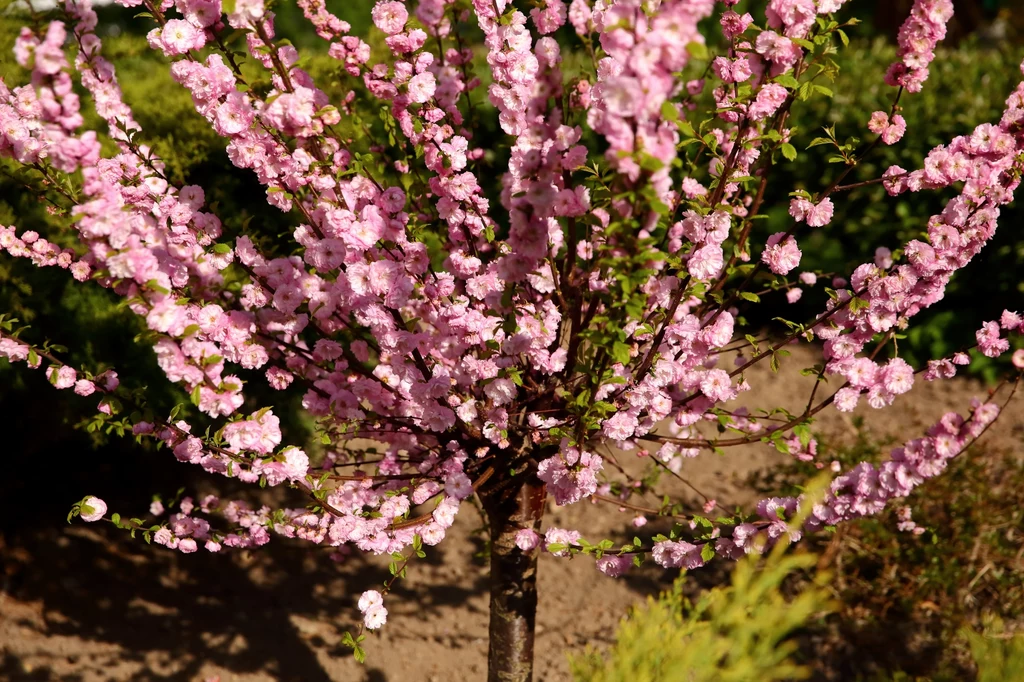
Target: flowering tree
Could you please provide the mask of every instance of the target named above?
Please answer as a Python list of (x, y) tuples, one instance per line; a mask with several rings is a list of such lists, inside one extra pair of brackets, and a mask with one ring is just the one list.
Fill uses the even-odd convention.
[[(393, 557), (391, 579), (357, 600), (364, 622), (346, 641), (361, 658), (365, 633), (386, 623), (385, 595), (411, 561), (442, 540), (464, 502), (475, 495), (489, 519), (491, 575), (490, 680), (530, 680), (538, 555), (591, 555), (599, 571), (616, 577), (647, 558), (666, 568), (696, 568), (718, 556), (733, 558), (880, 510), (936, 474), (997, 418), (999, 405), (978, 400), (964, 417), (953, 412), (877, 466), (866, 462), (836, 476), (822, 499), (771, 498), (746, 513), (711, 518), (715, 500), (696, 506), (657, 495), (657, 475), (630, 475), (618, 457), (643, 456), (652, 472), (675, 476), (700, 451), (763, 442), (807, 461), (818, 453), (808, 425), (821, 410), (889, 407), (918, 380), (945, 380), (970, 361), (966, 350), (915, 369), (896, 355), (895, 341), (917, 313), (941, 300), (947, 282), (993, 237), (1000, 206), (1011, 201), (1024, 167), (1024, 82), (1008, 97), (1003, 117), (933, 150), (916, 171), (892, 167), (879, 179), (891, 194), (954, 189), (945, 210), (928, 221), (923, 239), (885, 246), (846, 278), (800, 270), (802, 233), (829, 225), (845, 177), (877, 144), (896, 144), (907, 130), (897, 102), (920, 90), (953, 9), (950, 0), (917, 0), (900, 33), (899, 59), (885, 75), (893, 105), (864, 122), (870, 142), (826, 133), (800, 140), (786, 123), (801, 101), (830, 94), (834, 52), (848, 42), (841, 0), (770, 0), (763, 19), (735, 11), (731, 0), (533, 0), (383, 0), (370, 7), (377, 50), (317, 0), (297, 2), (338, 65), (348, 96), (333, 102), (313, 81), (290, 42), (276, 38), (272, 9), (259, 0), (117, 0), (155, 24), (147, 38), (226, 146), (229, 158), (265, 185), (267, 203), (294, 218), (294, 241), (284, 249), (254, 228), (228, 236), (200, 186), (173, 186), (122, 96), (113, 65), (103, 57), (90, 0), (66, 0), (57, 19), (21, 31), (14, 53), (32, 81), (21, 87), (0, 83), (0, 150), (28, 188), (49, 203), (55, 236), (0, 226), (0, 247), (10, 256), (65, 269), (80, 283), (110, 288), (146, 323), (140, 343), (150, 344), (167, 379), (186, 388), (194, 405), (159, 414), (129, 379), (66, 364), (59, 347), (31, 336), (10, 317), (0, 319), (0, 355), (44, 369), (53, 386), (98, 400), (99, 425), (167, 445), (177, 459), (244, 482), (295, 487), (309, 498), (306, 508), (255, 508), (243, 501), (185, 498), (169, 517), (157, 502), (147, 518), (123, 518), (93, 496), (76, 503), (70, 515), (115, 525), (182, 553), (262, 546), (275, 534)], [(735, 407), (750, 367), (767, 359), (776, 370), (788, 343), (823, 341), (815, 388), (800, 413)], [(656, 516), (675, 521), (671, 532), (620, 544), (541, 524), (549, 496), (557, 506), (592, 500), (627, 509), (637, 529)], [(795, 158), (799, 144), (840, 168), (827, 186), (791, 192), (789, 230), (769, 235), (759, 228), (772, 169)], [(778, 305), (827, 282), (825, 310), (774, 338), (758, 338), (742, 321), (745, 310)], [(977, 350), (991, 358), (1007, 353), (1022, 318), (1008, 310), (977, 332)], [(284, 443), (279, 418), (294, 393), (316, 424), (316, 443)], [(508, 165), (492, 197), (481, 169), (488, 150)], [(505, 149), (484, 150), (473, 135), (496, 117)], [(81, 108), (87, 102), (107, 124), (106, 131), (84, 130)], [(379, 113), (383, 128), (358, 127), (360, 107)], [(698, 25), (715, 31), (713, 55)]]

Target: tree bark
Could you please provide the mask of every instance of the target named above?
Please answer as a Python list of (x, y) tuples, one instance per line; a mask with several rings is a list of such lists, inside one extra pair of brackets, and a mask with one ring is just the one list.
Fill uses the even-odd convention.
[(545, 487), (531, 471), (497, 483), (481, 496), (490, 524), (490, 613), (488, 667), (488, 682), (531, 682), (533, 675), (534, 635), (537, 601), (536, 575), (540, 546), (526, 553), (515, 545), (515, 536), (522, 528), (538, 531), (545, 504)]

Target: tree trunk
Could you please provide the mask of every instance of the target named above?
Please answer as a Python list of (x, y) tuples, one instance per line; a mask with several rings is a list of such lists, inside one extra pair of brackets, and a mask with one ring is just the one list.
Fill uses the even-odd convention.
[(534, 634), (537, 601), (536, 576), (540, 547), (525, 553), (515, 545), (515, 536), (522, 528), (538, 531), (545, 504), (545, 488), (532, 471), (496, 484), (482, 495), (490, 526), (490, 613), (488, 667), (488, 682), (531, 682), (533, 674)]

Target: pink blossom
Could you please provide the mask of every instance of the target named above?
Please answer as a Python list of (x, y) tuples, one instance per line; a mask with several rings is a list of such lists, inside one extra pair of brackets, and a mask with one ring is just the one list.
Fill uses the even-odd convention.
[(386, 623), (388, 613), (383, 604), (383, 598), (380, 592), (373, 590), (368, 590), (361, 595), (358, 601), (358, 607), (360, 612), (364, 614), (364, 625), (369, 629), (377, 629)]
[(85, 379), (80, 379), (75, 382), (74, 392), (80, 396), (88, 396), (95, 392), (96, 388), (94, 383)]
[(875, 111), (872, 115), (868, 125), (869, 130), (880, 135), (883, 142), (888, 145), (894, 144), (902, 138), (906, 130), (906, 121), (901, 115), (897, 114), (893, 115), (890, 122), (890, 117), (885, 112), (879, 111)]
[(774, 274), (785, 275), (799, 265), (801, 254), (795, 239), (780, 232), (774, 234), (768, 239), (766, 248), (762, 256), (762, 260)]
[(540, 537), (533, 529), (520, 529), (515, 536), (515, 542), (518, 548), (524, 552), (530, 552), (539, 545)]
[(605, 420), (602, 427), (604, 435), (612, 440), (625, 440), (632, 437), (638, 423), (636, 417), (627, 411), (620, 411)]
[(75, 386), (77, 378), (77, 372), (71, 367), (65, 365), (58, 368), (50, 366), (46, 371), (47, 378), (52, 382), (55, 388), (60, 389), (66, 389)]
[(853, 412), (853, 409), (857, 407), (857, 402), (860, 398), (860, 391), (855, 388), (848, 387), (839, 389), (836, 393), (836, 398), (835, 402), (837, 410), (841, 412)]
[(580, 452), (571, 447), (564, 455), (556, 455), (542, 461), (538, 466), (537, 477), (546, 484), (557, 504), (562, 505), (572, 504), (593, 494), (597, 490), (598, 484), (597, 476), (602, 468), (603, 461), (600, 456), (587, 452)]
[(399, 33), (403, 30), (408, 19), (408, 11), (403, 3), (393, 0), (381, 0), (374, 5), (371, 14), (374, 24), (385, 33), (389, 35), (394, 35)]
[(434, 75), (429, 72), (423, 72), (415, 76), (409, 81), (408, 90), (411, 101), (418, 103), (425, 103), (434, 95), (436, 84)]
[(721, 247), (714, 244), (707, 244), (692, 252), (687, 262), (687, 268), (692, 277), (700, 281), (706, 281), (716, 276), (721, 270), (724, 265), (724, 255)]
[(81, 502), (80, 511), (80, 515), (83, 521), (90, 522), (94, 522), (103, 518), (107, 511), (107, 505), (102, 499), (91, 496)]
[(446, 494), (457, 500), (461, 500), (466, 498), (473, 494), (473, 486), (468, 476), (461, 472), (457, 472), (447, 479), (445, 485)]
[(720, 369), (713, 369), (707, 371), (700, 383), (700, 388), (703, 394), (714, 402), (726, 401), (732, 399), (736, 394), (735, 390), (732, 386), (728, 373)]
[(380, 628), (386, 623), (388, 614), (387, 610), (384, 606), (381, 605), (372, 607), (365, 612), (364, 617), (364, 625), (371, 630)]
[[(544, 541), (545, 549), (552, 545), (566, 545), (567, 547), (578, 543), (581, 537), (579, 532), (577, 531), (551, 527), (545, 532)], [(551, 552), (553, 556), (568, 556), (569, 552), (568, 548)]]
[(770, 83), (761, 87), (753, 102), (750, 106), (748, 111), (748, 115), (751, 119), (756, 121), (765, 119), (773, 115), (782, 105), (788, 97), (788, 92), (784, 87), (774, 83)]
[(807, 224), (811, 227), (821, 227), (826, 225), (831, 221), (834, 209), (833, 204), (830, 198), (826, 197), (808, 210), (806, 218)]
[(703, 566), (705, 562), (702, 556), (702, 546), (682, 541), (677, 542), (669, 541), (655, 543), (652, 553), (652, 557), (657, 564), (666, 568), (682, 567), (688, 569), (694, 569)]
[(607, 555), (597, 560), (596, 565), (599, 571), (610, 577), (619, 577), (628, 571), (633, 565), (633, 559), (629, 556), (619, 556)]
[(885, 78), (887, 84), (904, 87), (909, 93), (919, 92), (928, 75), (928, 67), (934, 56), (934, 48), (945, 36), (947, 23), (953, 15), (953, 5), (951, 0), (915, 0), (909, 16), (900, 28), (897, 40), (899, 45), (897, 55), (899, 60), (890, 66)]
[(730, 40), (743, 33), (753, 22), (753, 18), (748, 12), (741, 16), (731, 10), (723, 13), (720, 19), (720, 23), (725, 37)]
[(181, 55), (195, 49), (201, 49), (205, 43), (204, 34), (188, 21), (173, 19), (166, 22), (161, 33), (161, 40), (164, 51), (168, 56)]

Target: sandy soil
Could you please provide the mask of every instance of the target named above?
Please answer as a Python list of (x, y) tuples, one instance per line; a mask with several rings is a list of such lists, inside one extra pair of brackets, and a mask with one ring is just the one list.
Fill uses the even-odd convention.
[[(388, 600), (389, 624), (367, 640), (367, 664), (359, 666), (337, 642), (358, 616), (353, 598), (387, 578), (386, 561), (356, 555), (337, 565), (322, 551), (279, 539), (259, 552), (183, 555), (147, 545), (107, 528), (63, 523), (68, 503), (61, 499), (30, 516), (5, 497), (4, 515), (16, 522), (0, 532), (0, 680), (54, 680), (84, 682), (143, 680), (297, 681), (308, 682), (438, 680), (483, 680), (486, 671), (487, 569), (481, 558), (480, 518), (471, 507), (460, 515), (449, 538), (415, 565)], [(676, 574), (649, 565), (625, 578), (611, 579), (597, 574), (590, 560), (543, 557), (539, 575), (540, 605), (537, 630), (536, 680), (568, 680), (568, 654), (611, 642), (617, 623), (629, 606), (669, 585)], [(986, 394), (980, 384), (960, 379), (939, 384), (920, 383), (890, 410), (859, 409), (876, 435), (902, 440), (919, 434), (948, 409), (965, 409), (970, 396)], [(750, 474), (784, 460), (785, 456), (760, 443), (687, 461), (682, 473), (693, 486), (725, 505), (750, 503), (752, 495), (743, 483)], [(754, 407), (780, 401), (796, 411), (802, 408), (814, 379), (799, 376), (799, 369), (815, 363), (812, 350), (800, 347), (775, 376), (764, 365), (749, 377), (755, 389), (741, 401)], [(580, 528), (589, 539), (631, 537), (631, 512), (623, 513), (614, 507), (583, 504), (549, 511), (548, 524)], [(1024, 401), (1017, 400), (985, 438), (987, 446), (1020, 452), (1024, 425)], [(815, 428), (832, 439), (850, 437), (853, 420), (830, 409), (823, 412)], [(149, 481), (158, 486), (181, 471), (174, 460), (156, 463)], [(714, 582), (725, 570), (721, 566), (694, 574), (695, 581)], [(676, 493), (695, 500), (695, 495), (676, 482)], [(202, 490), (219, 483), (204, 479), (192, 483)]]

